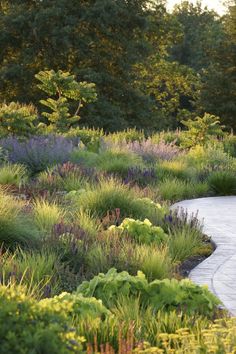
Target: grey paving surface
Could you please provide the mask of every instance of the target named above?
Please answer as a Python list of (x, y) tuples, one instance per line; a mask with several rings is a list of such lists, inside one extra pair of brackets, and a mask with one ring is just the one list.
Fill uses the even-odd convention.
[(203, 231), (212, 238), (217, 247), (214, 253), (190, 272), (190, 278), (196, 283), (201, 285), (206, 284), (213, 293), (218, 296), (223, 303), (225, 307), (229, 310), (231, 314), (236, 316), (236, 196), (231, 196), (229, 197), (223, 197), (203, 198), (183, 201), (174, 205), (173, 208), (180, 207), (184, 208), (190, 213), (194, 213), (198, 211), (198, 219), (203, 221)]

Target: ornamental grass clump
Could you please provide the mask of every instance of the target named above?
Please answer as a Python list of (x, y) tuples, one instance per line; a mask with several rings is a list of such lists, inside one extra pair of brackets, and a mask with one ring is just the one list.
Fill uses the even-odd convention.
[(1, 166), (0, 167), (0, 185), (7, 185), (14, 186), (19, 188), (20, 187), (26, 183), (28, 177), (26, 168), (22, 165), (18, 164), (12, 164), (6, 163)]
[(88, 168), (74, 164), (70, 162), (65, 162), (67, 163), (57, 165), (42, 172), (38, 176), (37, 181), (37, 185), (41, 187), (42, 189), (46, 189), (50, 191), (59, 190), (69, 192), (78, 190), (85, 187), (88, 183), (97, 181), (97, 175), (94, 168)]
[(18, 245), (26, 246), (33, 245), (37, 242), (38, 237), (38, 233), (32, 221), (31, 217), (24, 212), (25, 204), (9, 195), (3, 190), (5, 189), (0, 188), (0, 245), (4, 244), (4, 248), (14, 248)]
[(130, 168), (141, 167), (142, 165), (142, 159), (138, 156), (130, 152), (121, 152), (109, 150), (100, 153), (96, 162), (96, 165), (100, 170), (110, 174), (113, 174), (124, 178), (127, 174)]
[(34, 136), (26, 140), (21, 140), (16, 137), (9, 137), (1, 140), (0, 145), (3, 149), (7, 151), (9, 161), (13, 163), (17, 163), (25, 165), (29, 170), (33, 174), (40, 172), (55, 164), (67, 162), (73, 150), (73, 143), (68, 139), (64, 138), (61, 136), (51, 135), (46, 136)]
[(209, 191), (209, 187), (207, 182), (201, 182), (193, 183), (195, 182), (186, 181), (175, 178), (165, 178), (158, 186), (160, 196), (163, 200), (176, 201), (177, 201), (189, 198), (196, 198), (202, 196), (206, 196)]
[(107, 211), (112, 211), (116, 209), (120, 209), (121, 216), (128, 216), (138, 218), (143, 218), (148, 215), (152, 207), (148, 208), (142, 201), (137, 199), (138, 195), (131, 189), (126, 185), (113, 178), (108, 179), (101, 179), (99, 183), (95, 186), (88, 190), (78, 195), (78, 197), (75, 202), (78, 208), (89, 211), (91, 213), (99, 217), (104, 217), (107, 213)]
[(25, 251), (19, 248), (18, 248), (12, 253), (8, 250), (1, 254), (0, 263), (0, 275), (1, 283), (5, 285), (13, 284), (24, 285), (28, 294), (38, 298), (48, 297), (57, 293), (58, 287), (57, 269), (59, 265), (58, 256), (54, 253), (47, 250), (41, 251)]
[(52, 230), (53, 226), (58, 223), (64, 218), (65, 212), (54, 202), (49, 203), (47, 200), (39, 199), (38, 199), (34, 202), (33, 207), (33, 209), (34, 221), (39, 230), (46, 236), (49, 235)]
[(209, 186), (211, 191), (216, 195), (236, 195), (236, 172), (226, 171), (219, 171), (211, 174), (208, 179)]

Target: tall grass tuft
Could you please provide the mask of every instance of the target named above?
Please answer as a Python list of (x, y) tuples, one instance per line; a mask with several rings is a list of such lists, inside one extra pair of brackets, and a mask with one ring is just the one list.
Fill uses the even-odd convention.
[(207, 195), (209, 190), (209, 185), (205, 182), (198, 182), (198, 183), (183, 181), (176, 178), (172, 179), (173, 178), (165, 178), (159, 185), (159, 191), (160, 195), (163, 200), (176, 201), (177, 201), (189, 198), (194, 198)]
[(0, 272), (1, 282), (6, 285), (11, 284), (16, 284), (26, 286), (27, 291), (30, 295), (38, 298), (51, 296), (57, 293), (58, 289), (58, 282), (56, 274), (56, 266), (58, 263), (58, 256), (54, 253), (45, 250), (41, 252), (24, 251), (18, 247), (13, 254), (8, 251), (1, 254), (0, 263)]
[(33, 245), (37, 240), (38, 233), (37, 232), (30, 217), (23, 212), (23, 210), (26, 205), (18, 200), (15, 199), (4, 191), (4, 189), (0, 188), (0, 244), (4, 244), (4, 247), (9, 248), (7, 247), (13, 248), (20, 244), (25, 246), (28, 245)]
[(45, 236), (51, 232), (54, 225), (60, 222), (63, 218), (65, 214), (65, 212), (54, 202), (49, 203), (49, 202), (43, 199), (38, 199), (34, 202), (33, 206), (33, 210), (34, 220), (36, 225), (39, 229), (41, 232), (45, 234)]
[(116, 209), (120, 209), (121, 216), (131, 216), (135, 218), (145, 218), (148, 212), (148, 208), (141, 201), (137, 200), (138, 195), (137, 195), (126, 185), (113, 178), (108, 179), (104, 179), (100, 180), (99, 184), (92, 188), (92, 189), (80, 194), (78, 197), (77, 202), (78, 207), (84, 210), (86, 210), (99, 217), (102, 217), (106, 215), (108, 211), (113, 211)]
[(219, 195), (236, 195), (236, 173), (234, 172), (235, 173), (228, 171), (220, 171), (212, 173), (208, 179), (208, 184), (209, 182), (210, 189), (214, 194)]
[(17, 164), (12, 164), (6, 163), (8, 164), (3, 164), (0, 168), (0, 185), (12, 185), (18, 187), (19, 187), (26, 183), (27, 179), (27, 173), (26, 169), (23, 165)]

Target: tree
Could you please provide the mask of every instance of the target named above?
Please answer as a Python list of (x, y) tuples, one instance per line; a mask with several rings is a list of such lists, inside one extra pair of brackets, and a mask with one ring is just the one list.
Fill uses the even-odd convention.
[(186, 147), (190, 147), (198, 145), (204, 145), (213, 137), (218, 137), (223, 135), (223, 130), (221, 130), (225, 127), (221, 125), (219, 117), (217, 117), (206, 112), (203, 117), (196, 117), (194, 120), (190, 119), (186, 121), (182, 121), (182, 124), (189, 129), (184, 133), (183, 138), (183, 145)]
[(170, 48), (170, 52), (173, 59), (183, 65), (186, 65), (198, 72), (208, 67), (212, 62), (212, 54), (216, 52), (218, 45), (225, 39), (224, 30), (221, 18), (215, 12), (203, 7), (200, 0), (195, 5), (188, 1), (183, 1), (180, 5), (176, 5), (173, 14), (181, 25), (182, 29), (182, 36), (178, 37), (181, 39), (174, 45)]
[(148, 15), (150, 2), (146, 0), (69, 0), (46, 0), (42, 1), (14, 0), (10, 1), (4, 0), (0, 2), (0, 75), (2, 79), (0, 83), (0, 100), (18, 100), (22, 102), (26, 101), (37, 103), (39, 95), (33, 80), (35, 73), (52, 68), (56, 71), (61, 70), (70, 72), (82, 81), (95, 82), (99, 99), (92, 105), (87, 105), (81, 114), (81, 122), (91, 125), (102, 126), (107, 129), (122, 129), (135, 122), (140, 125), (148, 117), (150, 99), (134, 87), (132, 69), (134, 64), (144, 60), (151, 49), (145, 35), (149, 26)]
[(223, 18), (223, 22), (225, 30), (225, 37), (212, 55), (212, 63), (202, 76), (203, 78), (203, 84), (200, 97), (199, 104), (202, 110), (206, 110), (211, 113), (220, 116), (223, 123), (229, 128), (236, 129), (236, 67), (235, 63), (236, 53), (236, 2), (234, 1), (235, 6), (229, 6), (229, 13)]
[[(68, 72), (64, 72), (60, 70), (58, 72), (52, 71), (41, 71), (34, 76), (41, 82), (37, 85), (37, 87), (51, 96), (57, 96), (57, 99), (49, 98), (45, 100), (40, 100), (40, 103), (47, 107), (52, 111), (51, 113), (43, 112), (42, 115), (48, 119), (48, 120), (57, 130), (62, 131), (68, 130), (71, 126), (78, 122), (80, 118), (79, 113), (84, 104), (96, 101), (97, 97), (96, 91), (94, 83), (78, 82), (75, 79), (75, 75), (72, 75)], [(70, 108), (69, 99), (77, 102), (77, 108), (73, 114), (69, 113)]]

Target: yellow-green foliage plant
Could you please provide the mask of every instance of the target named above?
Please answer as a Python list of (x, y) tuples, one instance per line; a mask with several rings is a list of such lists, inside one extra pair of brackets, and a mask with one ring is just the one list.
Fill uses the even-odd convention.
[(61, 208), (54, 202), (49, 203), (47, 200), (42, 199), (38, 199), (34, 202), (33, 209), (34, 221), (39, 230), (46, 235), (50, 233), (51, 232), (54, 225), (58, 223), (64, 218), (65, 214), (65, 213), (62, 208)]
[(0, 166), (0, 185), (9, 185), (13, 186), (20, 187), (26, 183), (28, 177), (26, 168), (22, 165), (18, 164), (11, 164), (7, 163)]
[(202, 328), (195, 334), (187, 328), (180, 328), (174, 333), (162, 333), (158, 335), (159, 345), (156, 347), (152, 347), (146, 343), (146, 348), (136, 348), (133, 353), (144, 354), (154, 353), (173, 354), (213, 354), (234, 354), (236, 351), (236, 318), (227, 318), (225, 319), (219, 319), (205, 328)]
[(19, 248), (18, 248), (12, 253), (8, 250), (1, 255), (0, 262), (0, 278), (3, 284), (6, 285), (13, 284), (24, 285), (27, 293), (35, 297), (39, 298), (56, 294), (58, 290), (58, 285), (57, 272), (60, 268), (57, 254), (46, 250), (40, 251), (31, 251), (29, 250), (25, 251)]
[(72, 308), (73, 304), (71, 301), (64, 302), (48, 303), (38, 301), (26, 294), (25, 288), (18, 286), (6, 286), (0, 285), (0, 301), (1, 305), (0, 312), (0, 323), (1, 321), (0, 332), (1, 354), (32, 353), (55, 354), (68, 354), (83, 353), (82, 345), (84, 338), (79, 335), (73, 327), (71, 319), (67, 316), (67, 312)]

